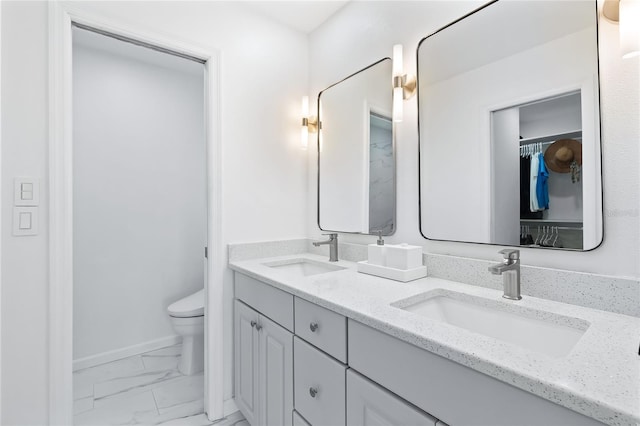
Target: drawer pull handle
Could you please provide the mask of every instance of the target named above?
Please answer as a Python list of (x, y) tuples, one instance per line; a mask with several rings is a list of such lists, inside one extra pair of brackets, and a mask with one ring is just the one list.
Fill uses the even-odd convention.
[(318, 389), (313, 387), (310, 387), (309, 390), (310, 396), (313, 398), (315, 398), (318, 392)]
[(312, 322), (312, 324), (311, 322), (309, 326), (310, 328), (311, 332), (315, 332), (319, 327), (318, 323)]

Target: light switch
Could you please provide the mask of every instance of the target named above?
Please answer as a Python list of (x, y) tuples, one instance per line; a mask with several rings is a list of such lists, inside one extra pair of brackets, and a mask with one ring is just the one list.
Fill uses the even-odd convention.
[(37, 235), (38, 231), (38, 207), (13, 207), (13, 236), (20, 236)]
[(38, 178), (32, 177), (20, 177), (14, 179), (14, 206), (39, 206), (39, 187)]
[(32, 213), (30, 212), (20, 212), (19, 215), (19, 229), (22, 230), (30, 230), (32, 225), (32, 222), (31, 217)]

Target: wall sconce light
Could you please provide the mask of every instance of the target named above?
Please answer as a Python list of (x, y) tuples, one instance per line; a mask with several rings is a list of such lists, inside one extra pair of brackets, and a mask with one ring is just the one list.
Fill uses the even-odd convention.
[(619, 22), (620, 47), (624, 59), (635, 57), (640, 55), (640, 0), (605, 0), (603, 7), (603, 14), (605, 18), (612, 22)]
[(393, 84), (393, 122), (399, 122), (403, 120), (403, 100), (409, 99), (415, 94), (416, 88), (416, 77), (404, 73), (403, 68), (403, 50), (402, 45), (398, 44), (393, 46), (392, 84)]
[(301, 148), (306, 150), (308, 146), (309, 133), (317, 133), (318, 129), (318, 122), (316, 116), (309, 116), (309, 100), (308, 96), (303, 96), (302, 101), (302, 117), (301, 140)]

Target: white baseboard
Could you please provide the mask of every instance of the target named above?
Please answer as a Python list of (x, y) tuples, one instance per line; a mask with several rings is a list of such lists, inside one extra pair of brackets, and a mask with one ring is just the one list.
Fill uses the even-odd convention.
[(73, 371), (75, 371), (91, 367), (129, 357), (135, 355), (155, 350), (180, 343), (181, 341), (181, 336), (177, 335), (174, 335), (122, 348), (78, 359), (73, 361)]
[(235, 402), (235, 398), (231, 398), (226, 400), (223, 402), (223, 413), (224, 417), (226, 417), (238, 411), (239, 410)]

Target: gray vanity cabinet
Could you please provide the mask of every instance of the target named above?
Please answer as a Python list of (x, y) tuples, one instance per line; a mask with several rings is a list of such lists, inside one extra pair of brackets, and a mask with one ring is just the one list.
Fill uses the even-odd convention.
[(437, 419), (414, 407), (351, 369), (347, 373), (347, 426), (385, 426), (412, 425), (435, 426)]
[(529, 425), (602, 426), (602, 423), (392, 336), (252, 278), (236, 273), (236, 295), (234, 319), (235, 369), (235, 401), (251, 426), (345, 426), (423, 425), (447, 426), (442, 420), (453, 426), (485, 424), (495, 426)]
[(272, 425), (291, 426), (293, 405), (293, 334), (270, 319), (254, 310), (240, 301), (235, 300), (235, 375), (236, 403), (248, 422), (253, 426)]

